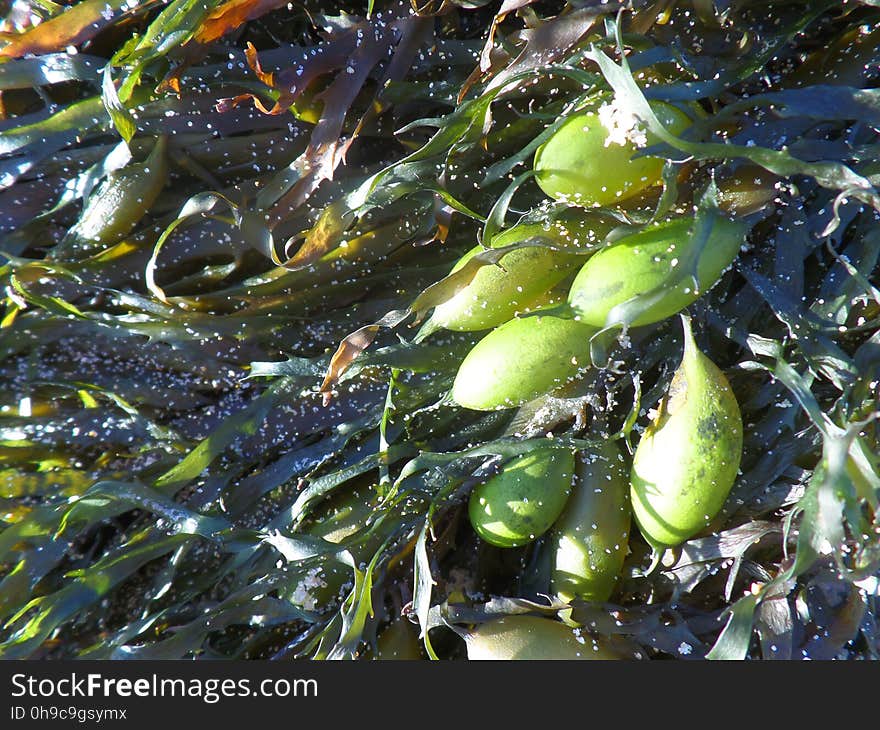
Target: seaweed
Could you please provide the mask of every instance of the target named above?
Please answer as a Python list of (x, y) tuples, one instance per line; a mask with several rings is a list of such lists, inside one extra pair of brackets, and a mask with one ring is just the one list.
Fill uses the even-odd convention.
[[(24, 3), (0, 28), (0, 378), (0, 658), (360, 658), (388, 622), (401, 616), (417, 625), (429, 657), (460, 658), (457, 628), (516, 613), (558, 614), (647, 658), (877, 658), (880, 467), (880, 287), (878, 283), (880, 11), (874, 2), (605, 2), (473, 1), (287, 4), (260, 0), (82, 2), (66, 5)], [(616, 96), (660, 142), (646, 152), (666, 159), (663, 184), (630, 204), (601, 210), (621, 223), (606, 243), (672, 213), (694, 215), (707, 228), (730, 190), (751, 185), (748, 244), (717, 285), (689, 309), (701, 349), (727, 372), (743, 410), (745, 444), (741, 471), (725, 506), (706, 531), (651, 561), (650, 548), (636, 533), (612, 604), (550, 601), (546, 541), (506, 552), (480, 545), (462, 517), (470, 490), (507, 459), (541, 445), (585, 450), (610, 437), (632, 448), (669, 383), (682, 345), (674, 322), (629, 328), (644, 299), (626, 303), (620, 324), (593, 339), (594, 367), (563, 389), (506, 412), (480, 413), (455, 406), (448, 395), (459, 363), (481, 333), (418, 332), (424, 315), (465, 286), (481, 266), (504, 266), (504, 255), (525, 246), (553, 247), (541, 238), (482, 252), (453, 275), (448, 271), (461, 254), (520, 220), (544, 221), (556, 214), (533, 181), (533, 153), (572, 112)], [(169, 178), (130, 229), (72, 258), (60, 246), (83, 218), (90, 196), (143, 159), (163, 135), (168, 141)], [(680, 137), (662, 128), (648, 101), (679, 104), (695, 121)], [(353, 493), (365, 513), (331, 535)]]

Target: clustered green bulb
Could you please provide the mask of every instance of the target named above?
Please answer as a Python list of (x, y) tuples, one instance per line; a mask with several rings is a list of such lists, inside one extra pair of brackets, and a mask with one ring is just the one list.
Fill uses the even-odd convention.
[(740, 462), (743, 442), (742, 420), (738, 403), (727, 379), (717, 366), (696, 347), (688, 318), (683, 317), (685, 341), (683, 357), (654, 419), (642, 436), (633, 458), (631, 482), (631, 493), (634, 515), (642, 533), (649, 542), (659, 547), (678, 545), (706, 527), (721, 509), (734, 483)]
[[(621, 305), (638, 297), (650, 296), (636, 316), (626, 323), (632, 326), (652, 324), (674, 315), (695, 301), (718, 281), (722, 274), (734, 261), (744, 241), (746, 228), (743, 223), (718, 217), (706, 243), (694, 235), (692, 219), (676, 219), (650, 226), (597, 253), (581, 268), (570, 289), (568, 297), (569, 304), (582, 321), (599, 328), (620, 323), (619, 309)], [(687, 267), (687, 262), (696, 259), (696, 282)]]
[[(426, 326), (431, 329), (440, 328), (456, 331), (479, 331), (502, 325), (516, 315), (535, 310), (552, 303), (551, 289), (575, 270), (585, 261), (582, 252), (596, 248), (614, 226), (613, 219), (571, 207), (558, 218), (547, 223), (520, 223), (494, 236), (488, 244), (490, 248), (501, 248), (519, 244), (549, 244), (555, 248), (539, 245), (526, 245), (505, 254), (498, 265), (486, 265), (478, 269), (471, 281), (452, 297), (435, 308)], [(461, 257), (450, 273), (458, 272), (476, 255), (485, 249), (477, 245)]]
[(505, 464), (501, 472), (475, 488), (471, 493), (469, 508), (470, 521), (476, 532), (484, 541), (499, 547), (517, 547), (527, 544), (546, 532), (560, 515), (570, 494), (574, 467), (574, 458), (571, 450), (548, 448), (535, 450), (518, 457)]
[(460, 405), (476, 410), (493, 410), (517, 406), (563, 385), (590, 365), (590, 340), (597, 329), (577, 320), (538, 312), (532, 316), (513, 319), (495, 329), (474, 346), (461, 363), (452, 388), (453, 399)]
[[(534, 164), (537, 183), (546, 194), (555, 199), (587, 207), (613, 204), (632, 197), (659, 183), (665, 161), (661, 158), (637, 154), (640, 149), (660, 142), (651, 132), (645, 132), (639, 122), (616, 100), (594, 111), (583, 111), (570, 116), (560, 127), (536, 152)], [(673, 134), (678, 135), (690, 125), (690, 119), (676, 107), (662, 102), (652, 102), (651, 106), (656, 118)]]
[(605, 639), (594, 638), (581, 629), (573, 628), (547, 617), (524, 615), (510, 615), (482, 623), (464, 636), (469, 660), (618, 660), (627, 658)]
[[(711, 289), (734, 262), (747, 236), (747, 224), (718, 214), (697, 226), (694, 217), (679, 217), (655, 223), (605, 244), (617, 220), (591, 208), (614, 205), (660, 184), (664, 160), (637, 152), (658, 141), (618, 108), (608, 105), (572, 115), (536, 152), (534, 166), (537, 184), (548, 195), (571, 206), (560, 223), (515, 225), (490, 241), (491, 248), (539, 239), (555, 247), (523, 247), (506, 254), (500, 266), (483, 266), (465, 289), (434, 310), (429, 327), (465, 331), (490, 330), (462, 360), (451, 390), (452, 401), (465, 408), (486, 411), (516, 407), (564, 387), (591, 366), (591, 341), (599, 330), (613, 326), (644, 327), (679, 313)], [(506, 462), (499, 473), (473, 488), (468, 509), (472, 529), (487, 543), (505, 549), (522, 547), (546, 534), (545, 549), (550, 551), (551, 591), (562, 600), (608, 601), (619, 587), (633, 518), (647, 541), (656, 548), (676, 546), (707, 527), (720, 510), (734, 483), (742, 448), (742, 424), (736, 399), (724, 375), (696, 346), (686, 317), (683, 360), (652, 424), (644, 432), (630, 466), (613, 441), (581, 453), (558, 447), (538, 448)], [(579, 659), (582, 646), (573, 644), (565, 623), (532, 617), (511, 617), (479, 626), (467, 641), (470, 658), (530, 655), (535, 635), (555, 647), (549, 653)], [(675, 106), (653, 101), (654, 114), (671, 133), (680, 134), (691, 121)], [(549, 291), (567, 280), (568, 292), (566, 304), (547, 310)], [(457, 271), (482, 249), (478, 246), (456, 263)]]
[(133, 231), (153, 205), (167, 182), (168, 172), (168, 137), (163, 135), (158, 138), (149, 156), (143, 162), (130, 164), (109, 174), (91, 193), (77, 222), (53, 250), (52, 257), (57, 260), (78, 260), (94, 254), (122, 240)]

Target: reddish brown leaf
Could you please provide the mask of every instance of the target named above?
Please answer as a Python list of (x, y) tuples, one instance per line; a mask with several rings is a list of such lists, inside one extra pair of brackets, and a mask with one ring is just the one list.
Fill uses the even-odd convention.
[(180, 97), (181, 89), (181, 79), (189, 68), (201, 61), (208, 54), (208, 48), (198, 44), (191, 44), (175, 50), (174, 59), (175, 64), (156, 88), (157, 93), (171, 90)]
[(229, 0), (212, 11), (203, 21), (190, 40), (196, 43), (205, 44), (215, 41), (227, 33), (237, 28), (244, 23), (259, 17), (271, 11), (287, 4), (287, 0)]
[(373, 341), (379, 330), (379, 325), (373, 324), (361, 328), (343, 339), (332, 357), (327, 371), (321, 385), (320, 391), (323, 395), (323, 405), (328, 405), (332, 397), (331, 392), (332, 388), (342, 374), (349, 366)]
[(513, 11), (536, 2), (536, 0), (505, 0), (502, 6), (496, 14), (491, 24), (486, 42), (480, 56), (480, 62), (479, 67), (482, 72), (486, 72), (490, 68), (491, 64), (490, 57), (494, 42), (494, 38), (498, 23), (503, 21), (508, 14)]
[(409, 316), (410, 310), (394, 310), (390, 312), (377, 322), (363, 327), (345, 337), (340, 344), (332, 357), (320, 389), (323, 396), (324, 406), (328, 405), (332, 397), (332, 389), (340, 377), (350, 365), (373, 341), (381, 328), (393, 328)]
[(415, 14), (420, 17), (431, 18), (441, 15), (456, 9), (456, 5), (448, 0), (410, 0), (410, 4)]
[(503, 265), (503, 257), (514, 249), (523, 248), (523, 243), (496, 249), (487, 249), (472, 257), (463, 267), (431, 285), (419, 294), (410, 307), (404, 310), (392, 310), (375, 323), (362, 327), (344, 338), (332, 357), (320, 389), (325, 406), (329, 403), (332, 397), (331, 391), (339, 378), (357, 357), (372, 344), (380, 329), (396, 327), (412, 314), (420, 315), (452, 297), (468, 285), (481, 267), (487, 265)]
[[(464, 81), (457, 97), (457, 102), (461, 104), (468, 92), (485, 74), (479, 63)], [(509, 55), (502, 50), (492, 49), (490, 53), (490, 69), (493, 64), (498, 68), (503, 63), (509, 61)]]
[(181, 66), (180, 70), (176, 69), (168, 74), (159, 85), (156, 90), (158, 94), (167, 91), (171, 91), (180, 97), (180, 74), (183, 70)]
[[(304, 172), (303, 176), (275, 205), (271, 211), (272, 223), (276, 224), (301, 205), (324, 180), (332, 179), (335, 169), (344, 159), (346, 153), (362, 125), (358, 124), (351, 136), (344, 140), (340, 139), (346, 115), (375, 67), (384, 59), (392, 55), (384, 78), (399, 78), (405, 75), (420, 44), (426, 36), (430, 21), (407, 15), (403, 18), (382, 19), (376, 22), (364, 21), (347, 30), (344, 37), (354, 39), (354, 50), (343, 59), (341, 69), (327, 89), (317, 96), (324, 104), (322, 114), (313, 131), (308, 149), (297, 163)], [(305, 69), (296, 69), (296, 74), (300, 79), (297, 89), (301, 91)], [(304, 257), (294, 257), (298, 266), (303, 263)], [(308, 256), (314, 256), (318, 250), (310, 248)], [(276, 85), (280, 83), (280, 75), (275, 79)]]
[(215, 108), (218, 112), (225, 113), (247, 102), (252, 102), (259, 110), (268, 115), (270, 112), (262, 103), (260, 99), (251, 93), (246, 93), (234, 97), (221, 99), (216, 103)]
[(494, 39), (498, 24), (502, 22), (509, 13), (520, 8), (536, 2), (536, 0), (506, 0), (493, 19), (488, 32), (487, 39), (481, 52), (479, 64), (474, 69), (462, 85), (458, 97), (458, 103), (462, 102), (470, 88), (485, 74), (494, 66), (510, 58), (505, 51), (494, 48)]
[[(0, 57), (19, 58), (27, 54), (42, 54), (62, 51), (68, 46), (77, 45), (94, 37), (102, 29), (130, 10), (127, 0), (85, 0), (68, 8), (59, 14), (19, 34), (4, 36), (8, 42), (0, 51)], [(154, 2), (145, 2), (139, 9), (154, 5)]]
[(524, 30), (520, 35), (525, 41), (525, 45), (520, 53), (508, 67), (493, 77), (487, 88), (492, 89), (506, 86), (512, 77), (539, 69), (561, 58), (585, 36), (593, 27), (597, 19), (607, 14), (615, 12), (621, 8), (620, 3), (609, 3), (600, 7), (588, 7), (549, 19), (537, 27)]
[(435, 196), (434, 205), (434, 219), (437, 226), (436, 232), (431, 241), (436, 241), (442, 244), (447, 240), (450, 231), (454, 209), (443, 201), (439, 196)]
[(337, 245), (341, 237), (351, 222), (352, 215), (348, 214), (343, 200), (339, 200), (325, 207), (316, 223), (308, 232), (304, 242), (298, 251), (285, 262), (276, 261), (275, 263), (291, 269), (306, 267)]
[[(268, 110), (259, 98), (250, 94), (220, 100), (216, 109), (225, 112), (246, 101), (252, 101), (262, 112), (275, 115), (285, 113), (312, 84), (325, 76), (333, 80), (313, 99), (322, 104), (320, 115), (313, 129), (308, 147), (290, 166), (300, 174), (298, 180), (270, 209), (270, 226), (274, 228), (305, 201), (324, 180), (331, 179), (366, 120), (385, 109), (379, 96), (387, 81), (398, 80), (405, 76), (419, 47), (433, 36), (433, 20), (414, 17), (401, 2), (396, 8), (374, 17), (327, 31), (326, 40), (317, 47), (294, 49), (298, 59), (282, 71), (264, 71), (254, 46), (248, 44), (246, 55), (249, 65), (260, 80), (278, 93), (277, 102)], [(277, 264), (293, 268), (300, 268), (319, 258), (335, 243), (335, 235), (320, 222), (308, 234), (300, 250), (283, 262), (272, 255)], [(375, 69), (386, 59), (385, 71), (378, 81), (376, 98), (348, 136), (343, 139), (341, 135), (350, 109)]]
[(311, 83), (320, 76), (342, 69), (354, 50), (355, 39), (351, 33), (336, 39), (331, 43), (307, 50), (300, 50), (301, 60), (285, 70), (278, 72), (266, 72), (261, 66), (256, 48), (249, 42), (246, 51), (246, 56), (250, 66), (261, 82), (280, 93), (279, 99), (271, 110), (267, 111), (259, 103), (258, 106), (264, 113), (279, 114), (286, 112)]
[(246, 58), (251, 68), (262, 82), (268, 86), (274, 87), (274, 74), (265, 72), (260, 63), (256, 47), (250, 42), (248, 42), (245, 51)]
[(415, 314), (421, 314), (453, 297), (467, 286), (472, 280), (480, 268), (487, 265), (499, 265), (503, 268), (503, 257), (514, 249), (522, 246), (515, 245), (493, 249), (486, 249), (472, 257), (459, 269), (429, 286), (417, 296), (410, 308)]

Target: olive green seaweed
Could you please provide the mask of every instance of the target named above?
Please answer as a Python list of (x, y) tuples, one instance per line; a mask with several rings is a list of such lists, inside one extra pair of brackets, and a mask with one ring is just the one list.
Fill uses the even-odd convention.
[(603, 602), (611, 597), (627, 555), (631, 516), (629, 497), (628, 470), (616, 443), (607, 442), (593, 451), (580, 453), (577, 463), (573, 491), (562, 514), (553, 527), (550, 539), (550, 548), (552, 552), (551, 577), (551, 589), (561, 600), (570, 601), (575, 598)]
[(631, 495), (634, 517), (644, 537), (654, 546), (676, 546), (708, 527), (723, 505), (736, 479), (742, 454), (743, 428), (739, 405), (727, 379), (717, 366), (697, 349), (688, 317), (682, 316), (684, 332), (684, 354), (669, 388), (651, 423), (642, 435), (634, 454), (631, 476)]
[(517, 406), (562, 386), (584, 369), (590, 366), (590, 339), (596, 333), (596, 328), (570, 318), (538, 313), (527, 317), (514, 319), (495, 329), (478, 342), (464, 359), (456, 375), (452, 390), (452, 399), (464, 407), (477, 410), (493, 410)]
[[(746, 224), (717, 215), (707, 236), (695, 228), (693, 218), (682, 218), (651, 225), (639, 232), (622, 238), (594, 255), (582, 268), (573, 282), (568, 299), (572, 308), (585, 323), (598, 327), (610, 326), (622, 320), (619, 308), (642, 297), (646, 301), (636, 316), (627, 323), (633, 326), (647, 325), (674, 315), (695, 301), (715, 285), (722, 274), (734, 261), (745, 241)], [(686, 266), (695, 259), (696, 282)]]
[(517, 547), (527, 544), (547, 531), (560, 515), (570, 494), (574, 468), (574, 456), (568, 449), (537, 449), (515, 458), (503, 466), (501, 472), (473, 489), (469, 502), (469, 515), (473, 528), (482, 539), (498, 547)]
[[(616, 204), (660, 183), (665, 160), (661, 157), (637, 155), (640, 146), (654, 145), (659, 141), (651, 132), (637, 142), (637, 136), (645, 132), (629, 125), (636, 122), (625, 117), (627, 113), (612, 102), (603, 106), (601, 111), (582, 111), (571, 116), (559, 128), (535, 153), (534, 166), (538, 185), (548, 196), (587, 207)], [(664, 125), (674, 134), (680, 134), (691, 122), (682, 111), (667, 103), (653, 102), (652, 109)], [(601, 113), (608, 109), (608, 118)]]
[(573, 628), (549, 618), (536, 616), (516, 615), (485, 622), (464, 635), (469, 660), (617, 660), (625, 658), (603, 640), (592, 637), (582, 629)]
[[(585, 261), (582, 254), (541, 246), (531, 246), (512, 250), (495, 265), (481, 267), (467, 286), (436, 307), (424, 328), (431, 329), (440, 327), (460, 331), (486, 330), (503, 324), (516, 316), (550, 303), (552, 288)], [(603, 239), (612, 227), (612, 219), (589, 214), (573, 207), (570, 213), (549, 223), (522, 223), (495, 235), (489, 246), (499, 248), (526, 241), (547, 242), (558, 247), (588, 251)], [(458, 271), (474, 256), (484, 249), (477, 245), (458, 260), (451, 273)]]

